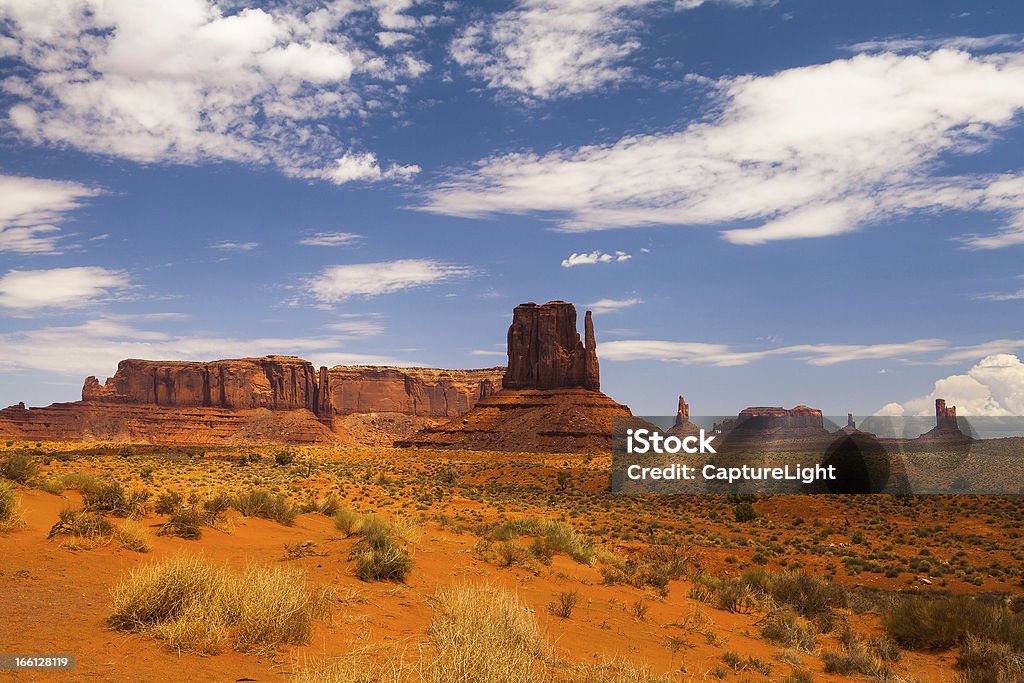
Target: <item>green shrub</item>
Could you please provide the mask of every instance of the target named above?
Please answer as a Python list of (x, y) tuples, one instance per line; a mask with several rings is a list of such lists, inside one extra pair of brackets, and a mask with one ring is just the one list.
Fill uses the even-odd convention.
[(38, 464), (32, 456), (20, 453), (15, 453), (8, 456), (0, 465), (0, 476), (13, 481), (23, 484), (36, 475), (38, 471)]
[(969, 636), (984, 640), (1007, 644), (1017, 650), (1024, 650), (1024, 614), (1012, 613), (1003, 605), (990, 604), (965, 596), (935, 598), (920, 596), (909, 596), (894, 603), (883, 613), (883, 624), (889, 635), (902, 645), (917, 649), (946, 649), (964, 641)]
[(741, 501), (736, 504), (733, 511), (736, 521), (742, 523), (753, 521), (759, 516), (749, 501)]
[(176, 511), (181, 505), (183, 501), (181, 494), (172, 491), (161, 493), (156, 499), (154, 507), (154, 511), (158, 514), (165, 515), (169, 515)]
[(203, 521), (202, 517), (193, 507), (180, 507), (171, 514), (168, 520), (158, 532), (158, 535), (167, 535), (174, 536), (188, 540), (197, 540), (201, 538)]
[(367, 515), (363, 517), (358, 533), (363, 537), (352, 549), (351, 556), (356, 562), (356, 576), (365, 581), (380, 581), (384, 580), (403, 581), (412, 568), (413, 562), (406, 548), (399, 538), (394, 526), (374, 515)]

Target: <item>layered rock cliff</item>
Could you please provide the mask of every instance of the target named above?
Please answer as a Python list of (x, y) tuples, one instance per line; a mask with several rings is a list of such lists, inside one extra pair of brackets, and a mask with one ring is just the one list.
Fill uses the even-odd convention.
[(464, 414), (479, 401), (500, 389), (504, 368), (473, 370), (347, 366), (314, 368), (310, 362), (289, 355), (204, 362), (121, 360), (114, 375), (101, 384), (95, 376), (85, 379), (81, 401), (29, 409), (20, 404), (0, 411), (0, 436), (10, 438), (80, 440), (116, 440), (163, 444), (184, 443), (228, 444), (246, 442), (321, 443), (340, 442), (388, 445), (396, 438), (410, 436), (416, 429)]
[(502, 387), (503, 368), (468, 370), (451, 370), (427, 368), (405, 368), (362, 366), (336, 366), (327, 372), (329, 412), (336, 416), (381, 412), (392, 412), (421, 417), (454, 418), (463, 415), (479, 401), (495, 393)]
[(307, 409), (317, 413), (319, 408), (317, 373), (310, 362), (291, 356), (269, 356), (261, 358), (249, 358), (203, 362), (157, 361), (130, 359), (121, 361), (115, 374), (101, 385), (95, 376), (85, 379), (82, 395), (83, 401), (111, 403), (144, 404), (173, 407), (212, 407), (230, 409), (267, 408), (273, 410)]

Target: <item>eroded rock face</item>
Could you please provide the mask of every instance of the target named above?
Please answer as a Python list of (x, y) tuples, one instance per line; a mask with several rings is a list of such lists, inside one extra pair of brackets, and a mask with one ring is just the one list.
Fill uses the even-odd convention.
[(822, 411), (804, 405), (800, 405), (790, 409), (779, 407), (751, 407), (743, 409), (738, 416), (738, 422), (756, 420), (758, 425), (769, 428), (798, 431), (802, 430), (819, 431), (824, 430)]
[(203, 362), (154, 361), (131, 359), (121, 361), (114, 376), (101, 385), (95, 377), (87, 378), (83, 387), (83, 401), (90, 402), (141, 404), (175, 407), (211, 407), (231, 409), (267, 408), (273, 410), (307, 409), (315, 412), (317, 403), (317, 379), (312, 364), (299, 358), (287, 356), (270, 356), (262, 358), (250, 358)]
[(502, 386), (503, 368), (464, 370), (450, 370), (426, 368), (404, 368), (361, 366), (337, 366), (326, 372), (330, 398), (324, 409), (337, 416), (367, 413), (400, 413), (417, 417), (450, 418), (460, 417), (481, 400), (497, 392)]
[(581, 340), (576, 324), (576, 310), (572, 304), (561, 301), (552, 301), (540, 306), (534, 303), (521, 304), (514, 309), (513, 320), (508, 331), (508, 366), (501, 386), (511, 389), (525, 389), (582, 388), (595, 391), (600, 390), (599, 367), (596, 350), (596, 342), (591, 313), (586, 311), (584, 340)]

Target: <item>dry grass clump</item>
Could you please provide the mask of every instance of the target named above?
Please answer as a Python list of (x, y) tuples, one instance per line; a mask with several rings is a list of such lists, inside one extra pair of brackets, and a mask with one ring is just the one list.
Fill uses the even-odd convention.
[(520, 536), (533, 536), (535, 541), (532, 551), (542, 562), (555, 552), (565, 553), (580, 564), (591, 565), (598, 559), (599, 552), (591, 538), (577, 531), (569, 525), (556, 520), (532, 517), (506, 522), (494, 528), (491, 533), (491, 539), (498, 541), (510, 541)]
[(361, 514), (346, 507), (340, 507), (333, 516), (335, 527), (347, 537), (354, 535), (358, 530), (363, 518)]
[(437, 656), (423, 666), (423, 679), (436, 683), (448, 683), (458, 681), (490, 682), (527, 681), (542, 679), (538, 664), (550, 656), (550, 646), (542, 636), (534, 615), (526, 610), (516, 594), (494, 584), (458, 584), (441, 590), (436, 596), (437, 610), (429, 631)]
[(195, 508), (185, 506), (179, 508), (172, 512), (168, 519), (157, 533), (162, 536), (167, 535), (174, 536), (188, 540), (197, 540), (201, 538), (204, 518)]
[(174, 650), (201, 653), (215, 653), (232, 635), (234, 648), (243, 651), (270, 651), (282, 644), (303, 644), (309, 642), (313, 622), (327, 615), (329, 601), (327, 592), (311, 591), (306, 584), (305, 573), (293, 568), (251, 565), (239, 573), (208, 563), (202, 555), (188, 556), (180, 555), (136, 569), (112, 590), (112, 614), (109, 624), (120, 630), (147, 631), (162, 639)]
[(352, 548), (351, 557), (355, 560), (357, 577), (365, 581), (403, 581), (412, 568), (413, 563), (402, 537), (404, 529), (373, 515), (364, 515), (359, 524), (357, 533), (363, 538)]
[(291, 503), (287, 496), (280, 494), (275, 494), (266, 490), (254, 490), (235, 496), (232, 502), (232, 506), (245, 516), (254, 516), (272, 520), (287, 526), (292, 525), (299, 510)]
[(60, 511), (57, 523), (49, 530), (48, 539), (57, 536), (68, 536), (63, 545), (67, 548), (74, 550), (89, 550), (104, 545), (110, 541), (114, 534), (114, 528), (110, 521), (102, 516), (83, 511), (74, 511), (68, 507)]
[(142, 553), (149, 552), (152, 548), (152, 544), (150, 540), (149, 532), (145, 525), (133, 520), (125, 520), (115, 532), (115, 537), (120, 545), (126, 549)]
[(83, 507), (86, 511), (95, 512), (101, 512), (116, 516), (127, 517), (140, 517), (145, 515), (151, 493), (144, 489), (127, 491), (119, 482), (112, 480), (101, 481), (93, 479), (85, 479), (78, 482), (77, 487), (83, 498)]
[(695, 572), (699, 566), (699, 555), (691, 545), (677, 542), (653, 545), (644, 551), (623, 561), (613, 557), (601, 557), (607, 564), (600, 569), (605, 584), (610, 585), (625, 584), (640, 588), (651, 586), (662, 590), (666, 589), (670, 581)]
[(761, 635), (766, 639), (781, 646), (794, 648), (804, 652), (814, 652), (817, 648), (816, 636), (817, 631), (813, 624), (802, 618), (789, 607), (770, 611), (759, 623)]
[(20, 512), (20, 508), (17, 497), (13, 488), (10, 484), (0, 481), (0, 533), (6, 533), (25, 526), (24, 520)]
[(969, 635), (962, 645), (957, 660), (957, 666), (962, 670), (958, 679), (959, 683), (1008, 683), (1024, 680), (1024, 652), (1015, 649), (1009, 644), (980, 639)]
[(898, 642), (914, 649), (945, 649), (965, 641), (970, 636), (983, 640), (1007, 644), (1019, 651), (1024, 651), (1024, 614), (1010, 612), (1003, 604), (992, 604), (966, 596), (942, 597), (909, 596), (893, 603), (883, 614), (883, 623), (888, 633)]

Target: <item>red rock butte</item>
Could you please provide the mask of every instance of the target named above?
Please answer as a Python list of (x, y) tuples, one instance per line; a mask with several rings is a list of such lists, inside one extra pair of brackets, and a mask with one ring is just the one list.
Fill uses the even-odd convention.
[(54, 404), (44, 408), (25, 408), (22, 403), (0, 411), (0, 437), (48, 440), (92, 440), (166, 444), (307, 443), (365, 443), (388, 446), (395, 437), (408, 436), (425, 425), (457, 417), (500, 388), (504, 368), (461, 370), (359, 366), (314, 367), (310, 362), (293, 356), (270, 356), (205, 362), (122, 360), (115, 374), (102, 384), (94, 377), (86, 378), (80, 402)]
[(630, 410), (601, 393), (596, 339), (591, 312), (586, 312), (584, 319), (584, 339), (579, 338), (575, 306), (562, 300), (541, 305), (529, 303), (515, 307), (508, 333), (508, 365), (500, 391), (484, 398), (462, 417), (439, 426), (427, 427), (410, 439), (397, 442), (400, 446), (534, 452), (611, 452), (612, 419), (617, 416), (631, 416)]

